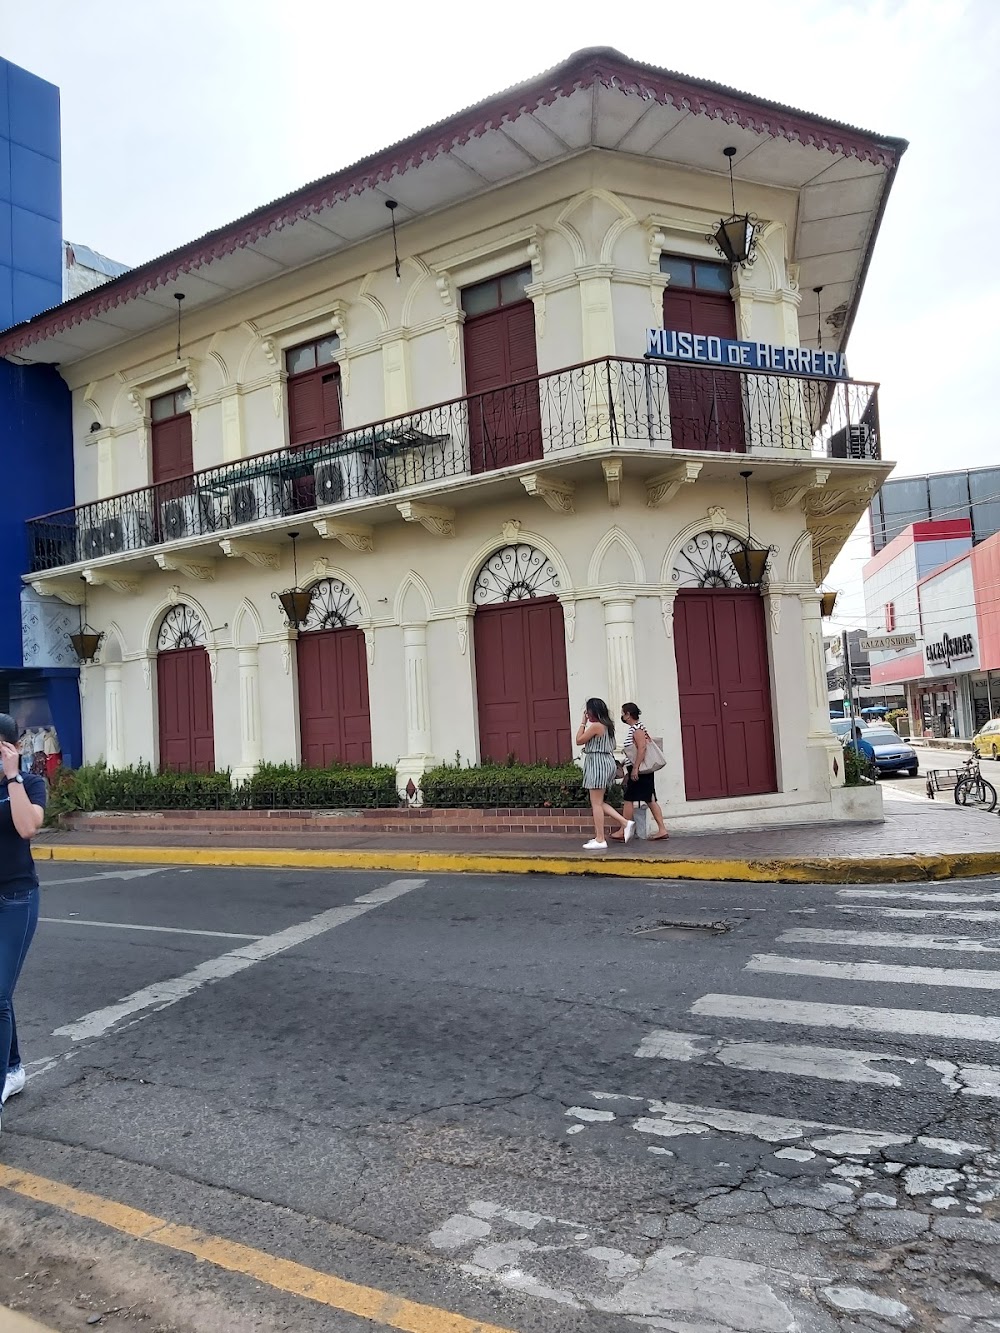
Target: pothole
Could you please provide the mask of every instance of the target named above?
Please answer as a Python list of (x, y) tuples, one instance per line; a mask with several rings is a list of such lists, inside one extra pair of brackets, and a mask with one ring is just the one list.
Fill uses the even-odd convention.
[(732, 931), (732, 923), (726, 920), (704, 921), (664, 920), (649, 926), (637, 928), (633, 933), (636, 938), (651, 940), (671, 939), (696, 934), (711, 936), (721, 936)]

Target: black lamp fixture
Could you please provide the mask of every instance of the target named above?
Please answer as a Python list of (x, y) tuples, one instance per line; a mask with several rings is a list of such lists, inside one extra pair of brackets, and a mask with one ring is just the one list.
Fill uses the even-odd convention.
[(312, 603), (312, 591), (298, 587), (296, 543), (299, 535), (298, 531), (287, 534), (292, 542), (294, 586), (282, 592), (273, 592), (271, 596), (280, 602), (290, 628), (298, 630), (304, 625), (309, 616)]
[(396, 284), (400, 283), (401, 279), (401, 269), (397, 243), (397, 238), (395, 218), (395, 211), (398, 206), (398, 202), (394, 199), (386, 199), (385, 204), (386, 208), (390, 211), (394, 254), (394, 261)]
[(86, 621), (86, 592), (84, 596), (81, 612), (81, 627), (78, 633), (69, 636), (71, 645), (80, 663), (89, 665), (94, 662), (104, 635), (93, 630)]
[(771, 554), (771, 547), (759, 548), (752, 545), (750, 522), (749, 480), (752, 474), (749, 469), (741, 472), (745, 484), (747, 517), (747, 536), (740, 549), (729, 553), (729, 558), (741, 581), (746, 587), (759, 587), (764, 581), (768, 561)]
[(181, 314), (182, 304), (185, 299), (185, 294), (181, 292), (174, 292), (174, 298), (177, 303), (177, 338), (176, 357), (179, 362), (181, 359)]
[(820, 590), (820, 604), (821, 616), (824, 620), (830, 618), (834, 613), (836, 602), (839, 596), (839, 591)]
[(813, 288), (817, 303), (817, 349), (822, 350), (822, 342), (823, 338), (822, 331), (821, 300), (822, 286), (818, 286)]
[(748, 213), (740, 215), (736, 210), (732, 160), (738, 150), (731, 146), (723, 150), (728, 162), (731, 190), (732, 214), (727, 218), (723, 218), (714, 234), (707, 238), (732, 266), (750, 267), (756, 260), (756, 240), (761, 227), (755, 215)]

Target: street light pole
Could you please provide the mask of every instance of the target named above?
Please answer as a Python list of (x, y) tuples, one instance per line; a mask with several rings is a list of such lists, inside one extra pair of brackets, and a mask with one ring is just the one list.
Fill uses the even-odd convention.
[(849, 631), (845, 628), (842, 632), (842, 650), (844, 662), (844, 680), (845, 700), (851, 725), (851, 737), (854, 741), (855, 716), (852, 683), (852, 676), (849, 637)]

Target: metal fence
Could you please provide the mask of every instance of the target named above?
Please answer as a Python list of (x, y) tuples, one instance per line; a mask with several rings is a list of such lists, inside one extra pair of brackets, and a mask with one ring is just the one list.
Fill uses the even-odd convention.
[(121, 554), (187, 538), (219, 537), (272, 520), (293, 518), (372, 498), (391, 496), (432, 483), (550, 458), (585, 446), (637, 447), (759, 454), (775, 452), (844, 459), (880, 458), (877, 385), (609, 357), (464, 397), (309, 443), (244, 459), (32, 520), (28, 524), (31, 570), (37, 572)]

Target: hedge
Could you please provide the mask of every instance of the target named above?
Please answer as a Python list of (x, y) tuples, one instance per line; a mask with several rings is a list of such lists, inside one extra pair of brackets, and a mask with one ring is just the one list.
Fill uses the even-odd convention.
[(262, 765), (255, 775), (237, 790), (245, 809), (329, 809), (396, 808), (400, 803), (394, 767), (349, 765), (320, 769), (302, 769), (289, 765)]
[(439, 766), (427, 771), (420, 782), (425, 806), (441, 808), (528, 808), (551, 807), (564, 808), (589, 807), (589, 794), (583, 787), (581, 769), (574, 763), (560, 765), (490, 764), (463, 767), (458, 763)]

